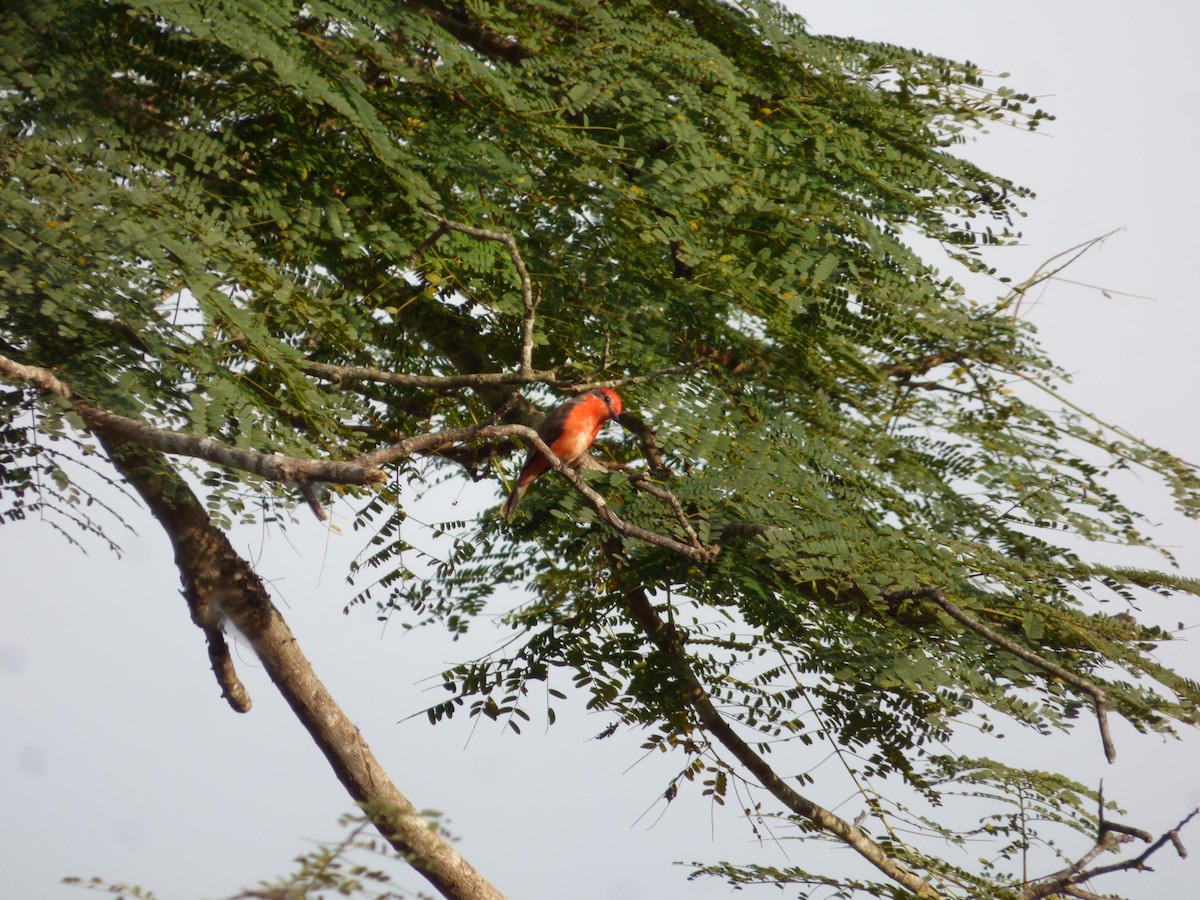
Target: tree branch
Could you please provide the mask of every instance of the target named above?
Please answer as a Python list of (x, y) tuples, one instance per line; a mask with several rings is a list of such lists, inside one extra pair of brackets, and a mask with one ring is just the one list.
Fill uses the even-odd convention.
[[(250, 472), (273, 481), (299, 484), (302, 488), (314, 482), (360, 485), (382, 483), (388, 477), (379, 467), (420, 454), (428, 454), (470, 440), (519, 437), (532, 444), (571, 485), (588, 500), (600, 517), (621, 534), (651, 543), (698, 561), (712, 561), (720, 551), (720, 546), (704, 548), (683, 519), (692, 544), (686, 544), (624, 521), (609, 508), (604, 498), (583, 482), (575, 470), (558, 459), (532, 428), (521, 425), (492, 425), (511, 407), (511, 401), (483, 424), (411, 436), (349, 462), (301, 459), (240, 449), (216, 440), (158, 429), (74, 399), (68, 387), (48, 370), (19, 364), (0, 355), (0, 374), (32, 384), (44, 392), (66, 399), (94, 431), (108, 435), (111, 440), (124, 441), (167, 454), (187, 456)], [(323, 513), (310, 491), (304, 495), (320, 519)]]
[(443, 446), (464, 440), (517, 437), (527, 442), (547, 459), (552, 469), (560, 474), (586, 499), (602, 520), (620, 534), (658, 546), (699, 562), (712, 562), (722, 550), (719, 545), (704, 547), (698, 540), (692, 545), (624, 521), (609, 506), (604, 498), (584, 482), (575, 469), (558, 458), (533, 428), (521, 425), (485, 425), (415, 436), (361, 458), (365, 462), (380, 465), (420, 452), (433, 452)]
[(1011, 640), (965, 612), (947, 598), (941, 588), (918, 588), (885, 593), (883, 597), (890, 602), (898, 602), (907, 599), (927, 600), (938, 606), (953, 619), (1013, 655), (1039, 668), (1088, 695), (1093, 699), (1104, 751), (1109, 764), (1115, 762), (1116, 752), (1109, 729), (1107, 717), (1108, 695), (1104, 690), (1091, 681)]
[(648, 475), (640, 472), (630, 477), (630, 482), (636, 489), (641, 490), (667, 502), (681, 527), (687, 536), (691, 547), (702, 552), (706, 550), (689, 521), (678, 499), (668, 490), (650, 481)]
[(477, 373), (441, 376), (427, 375), (415, 375), (391, 372), (374, 367), (342, 366), (306, 360), (299, 365), (306, 372), (335, 382), (366, 381), (399, 386), (439, 389), (467, 387), (515, 385), (537, 383), (558, 384), (558, 369), (544, 370), (532, 370), (527, 373)]
[(77, 399), (66, 384), (47, 369), (20, 364), (0, 354), (0, 374), (33, 385), (43, 393), (65, 399), (94, 431), (103, 432), (115, 440), (126, 441), (167, 454), (197, 458), (254, 474), (272, 481), (302, 484), (316, 482), (362, 485), (385, 482), (387, 474), (358, 463), (294, 458), (244, 449), (213, 439), (157, 428)]
[(523, 305), (522, 335), (520, 357), (520, 374), (525, 377), (533, 375), (532, 357), (535, 317), (538, 300), (533, 291), (532, 282), (514, 236), (509, 233), (480, 228), (444, 218), (427, 212), (427, 216), (437, 222), (441, 226), (480, 240), (496, 241), (505, 245), (520, 279)]
[[(1098, 896), (1080, 889), (1077, 885), (1103, 875), (1125, 870), (1150, 871), (1147, 860), (1169, 842), (1182, 859), (1188, 855), (1178, 832), (1200, 813), (1200, 809), (1195, 809), (1155, 841), (1149, 832), (1128, 826), (1106, 822), (1101, 814), (1097, 837), (1094, 846), (1072, 865), (1061, 871), (1025, 886), (1019, 895), (1021, 900), (1036, 900), (1062, 893), (1088, 899)], [(1114, 863), (1089, 869), (1084, 868), (1098, 855), (1136, 838), (1150, 844), (1139, 856)]]
[(362, 735), (322, 684), (254, 569), (235, 552), (224, 533), (212, 525), (204, 505), (160, 454), (123, 441), (100, 429), (97, 434), (115, 466), (141, 496), (172, 542), (186, 597), (194, 617), (210, 636), (225, 617), (248, 639), (270, 677), (352, 798), (359, 803), (385, 840), (445, 897), (455, 900), (502, 900), (502, 895), (473, 868), (399, 790), (363, 740)]
[(527, 373), (508, 372), (465, 373), (454, 375), (420, 375), (392, 372), (375, 367), (345, 366), (303, 359), (299, 365), (306, 373), (337, 383), (364, 381), (399, 386), (439, 390), (471, 387), (520, 385), (542, 383), (564, 391), (581, 392), (604, 386), (617, 388), (629, 385), (644, 384), (663, 376), (688, 373), (703, 364), (703, 360), (681, 365), (663, 368), (630, 376), (612, 378), (602, 381), (581, 381), (565, 380), (559, 377), (559, 369), (532, 370)]
[[(718, 710), (692, 669), (681, 632), (661, 617), (641, 587), (622, 591), (628, 607), (647, 637), (670, 662), (682, 686), (684, 697), (707, 732), (728, 750), (778, 800), (787, 808), (848, 845), (880, 871), (921, 898), (936, 898), (940, 896), (925, 880), (888, 854), (862, 830), (795, 791), (774, 770), (769, 763), (743, 740)], [(610, 562), (616, 562), (610, 550)]]
[(210, 665), (222, 692), (222, 696), (235, 712), (248, 713), (252, 706), (252, 701), (248, 692), (237, 674), (223, 630), (218, 622), (206, 621), (198, 617), (196, 605), (190, 603), (194, 622), (205, 634)]
[(471, 19), (465, 14), (451, 9), (439, 2), (428, 2), (415, 5), (417, 9), (450, 34), (490, 59), (501, 59), (513, 64), (518, 64), (524, 59), (532, 55), (532, 51), (510, 37), (502, 35)]

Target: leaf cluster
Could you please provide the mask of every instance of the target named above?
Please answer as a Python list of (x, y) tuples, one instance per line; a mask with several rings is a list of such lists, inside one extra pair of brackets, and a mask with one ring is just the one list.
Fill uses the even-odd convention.
[[(926, 765), (963, 722), (988, 732), (1009, 719), (1039, 731), (1068, 728), (1091, 708), (1075, 689), (920, 600), (892, 600), (900, 592), (937, 586), (977, 620), (1103, 689), (1114, 712), (1145, 732), (1196, 722), (1200, 686), (1158, 664), (1152, 650), (1170, 635), (1129, 617), (1147, 591), (1198, 593), (1194, 580), (1112, 564), (1096, 547), (1154, 545), (1113, 482), (1135, 466), (1165, 481), (1185, 514), (1200, 511), (1200, 479), (1178, 458), (1011, 388), (1014, 379), (1053, 392), (1063, 379), (1011, 311), (1018, 292), (984, 303), (914, 248), (940, 245), (953, 272), (993, 272), (983, 251), (1015, 240), (1025, 189), (970, 163), (959, 146), (970, 132), (996, 122), (1034, 128), (1049, 119), (1032, 98), (986, 80), (976, 66), (897, 47), (811, 35), (801, 19), (768, 2), (313, 3), (15, 2), (0, 15), (0, 354), (57, 372), (83, 400), (155, 426), (286, 456), (354, 459), (399, 437), (476, 423), (495, 413), (536, 421), (511, 399), (521, 379), (461, 379), (516, 371), (530, 309), (505, 246), (437, 225), (430, 213), (513, 236), (536, 295), (529, 396), (540, 404), (581, 383), (615, 382), (642, 430), (603, 442), (610, 472), (586, 476), (628, 523), (722, 550), (707, 564), (614, 535), (582, 497), (546, 477), (515, 524), (442, 522), (454, 539), (446, 558), (420, 561), (400, 535), (404, 501), (441, 477), (411, 460), (362, 504), (355, 524), (372, 535), (361, 565), (374, 579), (354, 600), (463, 632), (508, 583), (528, 586), (531, 598), (505, 617), (517, 637), (507, 652), (445, 673), (451, 698), (429, 710), (435, 721), (463, 708), (519, 726), (530, 687), (557, 677), (554, 698), (570, 683), (622, 724), (646, 729), (646, 743), (728, 769), (701, 729), (674, 665), (648, 641), (627, 599), (637, 585), (681, 634), (694, 672), (726, 715), (763, 747), (796, 745), (799, 772), (825, 740), (857, 760), (856, 777), (897, 779), (931, 802), (941, 794)], [(69, 460), (88, 462), (83, 426), (63, 404), (18, 388), (0, 393), (0, 484), (10, 520), (51, 501), (70, 511), (81, 494), (36, 434), (77, 442)], [(289, 490), (238, 472), (200, 470), (218, 521), (293, 501)], [(445, 450), (477, 476), (511, 446)], [(1049, 781), (1014, 787), (1000, 771), (1001, 790), (1061, 802)], [(346, 366), (425, 380), (329, 375)], [(637, 486), (641, 477), (670, 490), (679, 510)]]

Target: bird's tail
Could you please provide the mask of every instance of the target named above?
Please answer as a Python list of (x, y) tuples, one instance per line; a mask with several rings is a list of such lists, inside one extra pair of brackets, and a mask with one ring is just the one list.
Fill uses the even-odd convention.
[(499, 515), (503, 518), (510, 518), (527, 490), (528, 485), (518, 482), (514, 487), (511, 493), (499, 510)]

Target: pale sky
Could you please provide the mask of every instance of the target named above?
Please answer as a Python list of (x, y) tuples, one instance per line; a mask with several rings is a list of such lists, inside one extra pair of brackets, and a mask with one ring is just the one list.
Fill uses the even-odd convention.
[[(99, 548), (85, 557), (36, 520), (0, 528), (0, 563), (6, 573), (0, 617), (0, 874), (6, 897), (62, 898), (83, 896), (56, 883), (61, 877), (98, 875), (151, 888), (163, 900), (226, 896), (290, 869), (293, 856), (341, 835), (336, 821), (352, 804), (243, 644), (238, 646), (239, 670), (256, 704), (248, 716), (229, 712), (208, 668), (202, 635), (189, 621), (166, 539), (145, 514), (126, 505), (143, 537), (128, 539), (120, 562)], [(1011, 2), (796, 2), (815, 32), (852, 34), (971, 60), (1037, 96), (1058, 119), (1035, 136), (1002, 129), (965, 150), (984, 167), (1035, 189), (1021, 247), (996, 253), (991, 262), (1017, 279), (1060, 250), (1117, 228), (1124, 229), (1064, 275), (1109, 291), (1062, 283), (1051, 285), (1029, 312), (1053, 358), (1075, 375), (1072, 399), (1185, 458), (1200, 459), (1196, 336), (1200, 331), (1200, 255), (1194, 249), (1200, 95), (1191, 70), (1200, 9), (1191, 3)], [(559, 723), (546, 732), (535, 717), (518, 738), (484, 719), (475, 729), (465, 715), (433, 729), (423, 718), (399, 722), (435, 698), (438, 670), (497, 645), (505, 636), (480, 624), (469, 640), (456, 645), (432, 630), (385, 629), (362, 607), (345, 617), (345, 562), (361, 547), (361, 534), (329, 535), (302, 509), (287, 539), (263, 528), (239, 531), (235, 544), (256, 561), (316, 669), (404, 792), (421, 808), (443, 810), (465, 856), (504, 891), (521, 900), (634, 900), (730, 897), (730, 888), (714, 880), (687, 884), (674, 860), (730, 860), (784, 866), (831, 852), (817, 845), (759, 844), (734, 809), (714, 810), (687, 787), (666, 811), (656, 800), (683, 760), (642, 755), (635, 733), (591, 741), (612, 720), (558, 703)], [(1200, 736), (1173, 742), (1115, 727), (1118, 763), (1106, 766), (1090, 722), (1072, 737), (1046, 742), (1010, 739), (990, 752), (1034, 766), (1070, 765), (1069, 774), (1091, 785), (1103, 777), (1108, 795), (1127, 805), (1126, 821), (1158, 834), (1200, 803)], [(1156, 873), (1098, 883), (1096, 889), (1167, 900), (1191, 898), (1200, 875), (1200, 822), (1182, 835), (1194, 854), (1185, 862), (1166, 849), (1155, 858)], [(1188, 574), (1200, 574), (1200, 524), (1177, 519), (1153, 483), (1130, 481)], [(493, 486), (472, 492), (446, 486), (427, 517), (444, 519), (448, 503), (469, 512), (499, 499)], [(1145, 620), (1200, 624), (1195, 601), (1146, 601)], [(847, 800), (844, 784), (822, 767), (808, 795), (832, 808)], [(1200, 653), (1188, 640), (1162, 650), (1163, 657), (1200, 679)], [(396, 868), (402, 883), (421, 891), (424, 882)], [(777, 896), (773, 888), (757, 888), (737, 896)], [(427, 537), (412, 523), (406, 537), (419, 544)], [(853, 818), (859, 801), (840, 810)]]

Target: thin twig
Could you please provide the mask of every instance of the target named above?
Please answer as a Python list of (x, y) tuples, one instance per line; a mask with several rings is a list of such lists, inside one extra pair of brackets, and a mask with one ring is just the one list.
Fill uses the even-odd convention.
[(572, 382), (560, 386), (570, 390), (582, 392), (604, 386), (613, 387), (620, 387), (647, 383), (667, 375), (685, 374), (703, 365), (709, 360), (706, 358), (675, 366), (667, 367), (631, 376), (595, 381)]
[(671, 537), (653, 532), (623, 520), (614, 512), (602, 496), (586, 484), (575, 470), (556, 456), (534, 429), (521, 425), (483, 426), (476, 435), (481, 438), (518, 437), (527, 442), (546, 458), (552, 468), (561, 475), (585, 498), (600, 517), (616, 531), (625, 536), (658, 546), (699, 562), (711, 562), (719, 555), (721, 547), (717, 545), (705, 547), (697, 540), (695, 545), (684, 543)]
[(307, 373), (336, 382), (366, 381), (397, 386), (438, 389), (449, 389), (465, 387), (516, 385), (537, 383), (558, 384), (558, 369), (534, 370), (524, 373), (478, 373), (441, 376), (429, 375), (415, 375), (388, 371), (374, 367), (344, 366), (305, 360), (299, 366)]
[[(1200, 813), (1200, 807), (1189, 813), (1173, 828), (1162, 835), (1135, 858), (1121, 862), (1095, 868), (1081, 873), (1078, 880), (1085, 881), (1104, 874), (1131, 869), (1142, 870), (1148, 868), (1145, 864), (1148, 858), (1168, 843), (1172, 843), (1178, 853), (1182, 844), (1178, 832)], [(1179, 855), (1186, 856), (1186, 849)]]
[(678, 499), (668, 490), (651, 482), (646, 474), (639, 472), (629, 478), (630, 482), (636, 489), (641, 490), (667, 502), (671, 508), (678, 522), (687, 536), (691, 546), (699, 550), (705, 550), (704, 546), (691, 525)]
[[(1067, 399), (1048, 385), (1036, 378), (1013, 368), (1001, 367), (999, 371), (1018, 377), (1036, 387), (1064, 405), (1104, 428), (1133, 443), (1151, 452), (1157, 452), (1153, 446), (1124, 429), (1100, 418), (1095, 414)], [(1182, 464), (1193, 469), (1200, 469), (1200, 465), (1178, 457), (1174, 457)], [(1126, 454), (1118, 454), (1123, 458), (1145, 467), (1146, 463)]]
[[(1019, 318), (1021, 305), (1025, 295), (1028, 291), (1038, 284), (1052, 278), (1059, 272), (1067, 268), (1087, 252), (1123, 229), (1117, 228), (1105, 234), (1090, 239), (1060, 252), (1051, 257), (1041, 264), (1027, 280), (1013, 288), (1009, 295), (1017, 297), (1013, 313), (1013, 320)], [(1043, 271), (1055, 261), (1069, 255), (1073, 254), (1067, 261), (1047, 272)]]
[(559, 369), (533, 370), (526, 373), (516, 372), (476, 373), (449, 375), (421, 375), (393, 372), (371, 366), (345, 366), (303, 359), (298, 366), (307, 373), (337, 383), (365, 381), (396, 386), (435, 389), (451, 389), (467, 387), (518, 385), (541, 383), (569, 392), (582, 392), (602, 386), (620, 387), (647, 383), (664, 376), (685, 374), (703, 364), (704, 360), (601, 381), (576, 381), (559, 377)]
[(539, 298), (535, 296), (530, 276), (514, 236), (510, 233), (480, 228), (444, 218), (426, 211), (425, 215), (437, 222), (441, 226), (480, 240), (496, 241), (505, 245), (520, 279), (523, 305), (522, 334), (520, 364), (520, 374), (527, 377), (533, 373), (532, 356), (536, 310)]

